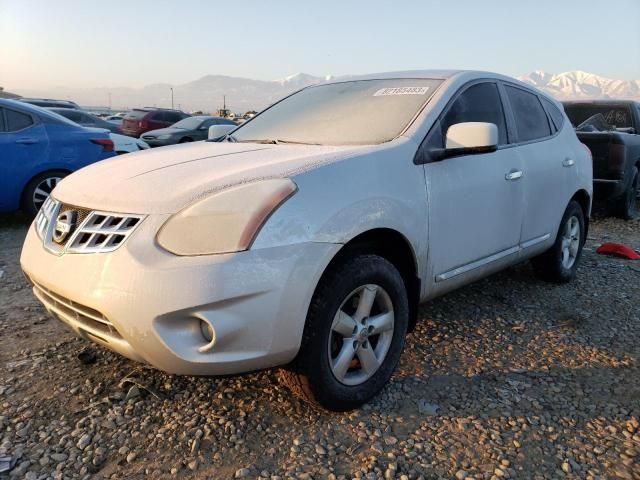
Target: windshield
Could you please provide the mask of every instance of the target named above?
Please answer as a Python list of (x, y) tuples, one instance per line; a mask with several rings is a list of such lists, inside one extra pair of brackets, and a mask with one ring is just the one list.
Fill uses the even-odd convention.
[(388, 79), (353, 81), (309, 87), (279, 102), (234, 131), (233, 139), (240, 142), (252, 142), (295, 143), (329, 145), (344, 145), (377, 144), (389, 141), (399, 135), (433, 94), (442, 81), (430, 79)]
[(202, 124), (206, 117), (190, 117), (179, 121), (171, 126), (171, 128), (174, 128), (190, 130), (198, 128)]
[(565, 104), (564, 108), (573, 126), (576, 127), (580, 125), (597, 114), (601, 114), (605, 121), (610, 127), (610, 129), (621, 128), (628, 128), (633, 126), (630, 109), (623, 105), (605, 105), (583, 104)]

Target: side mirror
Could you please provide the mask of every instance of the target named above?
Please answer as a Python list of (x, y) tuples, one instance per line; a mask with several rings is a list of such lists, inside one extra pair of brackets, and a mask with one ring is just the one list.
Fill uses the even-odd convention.
[(213, 140), (222, 137), (226, 135), (238, 127), (235, 125), (226, 125), (213, 125), (209, 127), (208, 132), (208, 139)]
[(497, 150), (498, 140), (498, 129), (496, 125), (492, 123), (480, 122), (465, 122), (452, 125), (447, 130), (444, 149), (438, 149), (430, 152), (430, 156), (435, 160), (439, 160), (454, 156), (474, 154), (491, 152)]

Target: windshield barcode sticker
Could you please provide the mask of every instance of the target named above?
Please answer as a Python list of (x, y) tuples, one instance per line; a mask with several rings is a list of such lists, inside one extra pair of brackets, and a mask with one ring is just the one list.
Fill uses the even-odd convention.
[(372, 96), (379, 96), (402, 95), (425, 95), (428, 91), (430, 87), (390, 87), (377, 90)]

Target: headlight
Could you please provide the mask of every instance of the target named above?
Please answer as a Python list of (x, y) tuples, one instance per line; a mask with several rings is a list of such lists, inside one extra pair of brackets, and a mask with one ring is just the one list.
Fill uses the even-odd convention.
[(165, 140), (171, 138), (171, 135), (169, 134), (164, 134), (166, 135), (161, 135), (156, 138), (159, 140)]
[(265, 221), (282, 203), (297, 191), (297, 187), (291, 179), (271, 179), (237, 186), (216, 193), (185, 208), (168, 219), (158, 232), (157, 241), (165, 249), (177, 255), (199, 255), (228, 253), (242, 251), (248, 249)]

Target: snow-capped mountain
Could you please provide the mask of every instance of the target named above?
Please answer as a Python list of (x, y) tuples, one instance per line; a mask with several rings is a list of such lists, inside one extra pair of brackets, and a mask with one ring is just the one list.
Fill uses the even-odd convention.
[[(330, 75), (322, 77), (303, 73), (299, 73), (279, 80), (267, 81), (221, 75), (208, 75), (194, 81), (178, 85), (173, 85), (162, 83), (150, 85), (138, 89), (132, 88), (90, 88), (82, 89), (66, 87), (60, 87), (43, 90), (24, 90), (15, 92), (25, 96), (70, 99), (82, 105), (105, 105), (110, 97), (114, 108), (119, 109), (147, 106), (171, 107), (171, 87), (174, 93), (174, 105), (186, 111), (199, 110), (213, 112), (222, 107), (224, 95), (228, 108), (235, 112), (242, 112), (262, 109), (285, 96), (303, 87), (331, 80), (336, 78)], [(550, 93), (558, 99), (615, 98), (640, 100), (640, 80), (615, 80), (580, 71), (574, 71), (557, 74), (552, 74), (541, 71), (535, 71), (518, 78)]]
[(599, 99), (608, 98), (640, 100), (640, 80), (619, 80), (611, 79), (586, 72), (577, 70), (556, 74), (552, 74), (540, 71), (536, 71), (518, 78), (523, 81), (531, 84), (547, 92), (559, 100), (570, 99)]

